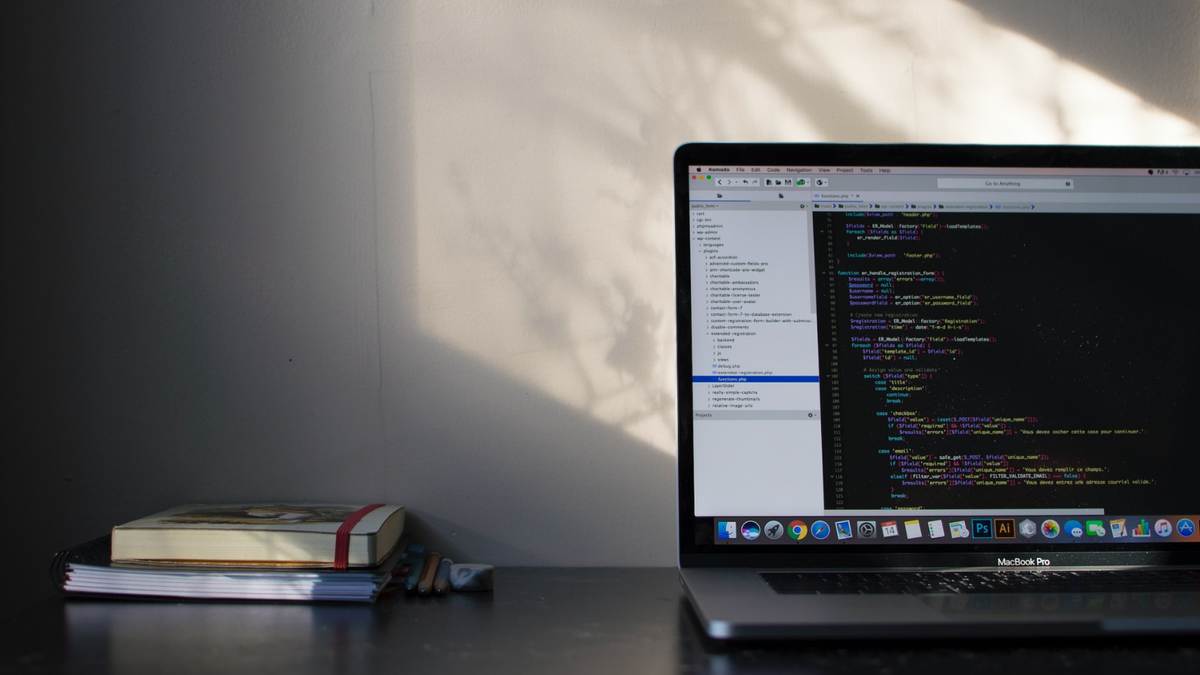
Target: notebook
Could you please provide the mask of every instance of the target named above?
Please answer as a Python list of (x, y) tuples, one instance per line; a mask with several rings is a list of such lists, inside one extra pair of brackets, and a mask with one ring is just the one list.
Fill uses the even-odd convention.
[(1064, 635), (1200, 632), (1200, 417), (1197, 413), (1200, 243), (1200, 152), (1197, 148), (791, 144), (687, 144), (674, 157), (677, 292), (679, 565), (682, 582), (701, 625), (713, 638), (812, 638)]

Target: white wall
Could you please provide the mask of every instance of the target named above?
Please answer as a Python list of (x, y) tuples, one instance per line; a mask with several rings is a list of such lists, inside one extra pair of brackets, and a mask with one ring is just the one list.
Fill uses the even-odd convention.
[(670, 154), (678, 144), (693, 140), (1180, 143), (1200, 141), (1200, 15), (1195, 2), (811, 2), (352, 1), (51, 3), (31, 1), (5, 4), (6, 86), (6, 263), (14, 345), (7, 354), (13, 429), (1, 477), (7, 541), (0, 565), (4, 614), (47, 594), (43, 572), (54, 549), (102, 534), (114, 524), (183, 502), (292, 499), (405, 502), (415, 534), (460, 561), (544, 565), (668, 565), (673, 563), (674, 439)]

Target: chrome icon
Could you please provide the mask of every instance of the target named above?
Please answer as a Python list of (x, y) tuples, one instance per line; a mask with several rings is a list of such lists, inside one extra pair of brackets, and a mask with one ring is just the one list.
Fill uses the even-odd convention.
[(798, 541), (804, 539), (808, 532), (807, 524), (801, 520), (794, 520), (789, 523), (787, 530), (789, 536), (794, 540)]

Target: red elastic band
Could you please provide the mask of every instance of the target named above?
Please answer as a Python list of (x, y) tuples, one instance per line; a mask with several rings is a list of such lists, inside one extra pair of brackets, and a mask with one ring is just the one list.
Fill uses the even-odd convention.
[(334, 569), (346, 569), (348, 566), (350, 537), (351, 531), (365, 515), (385, 505), (383, 504), (371, 504), (360, 509), (347, 518), (338, 528), (335, 535)]

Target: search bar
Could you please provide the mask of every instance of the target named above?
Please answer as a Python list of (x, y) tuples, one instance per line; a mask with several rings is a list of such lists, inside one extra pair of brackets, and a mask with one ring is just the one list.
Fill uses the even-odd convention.
[(1070, 178), (1056, 178), (1052, 179), (1036, 178), (937, 178), (937, 185), (939, 189), (978, 189), (1019, 190), (1073, 190), (1074, 180)]

